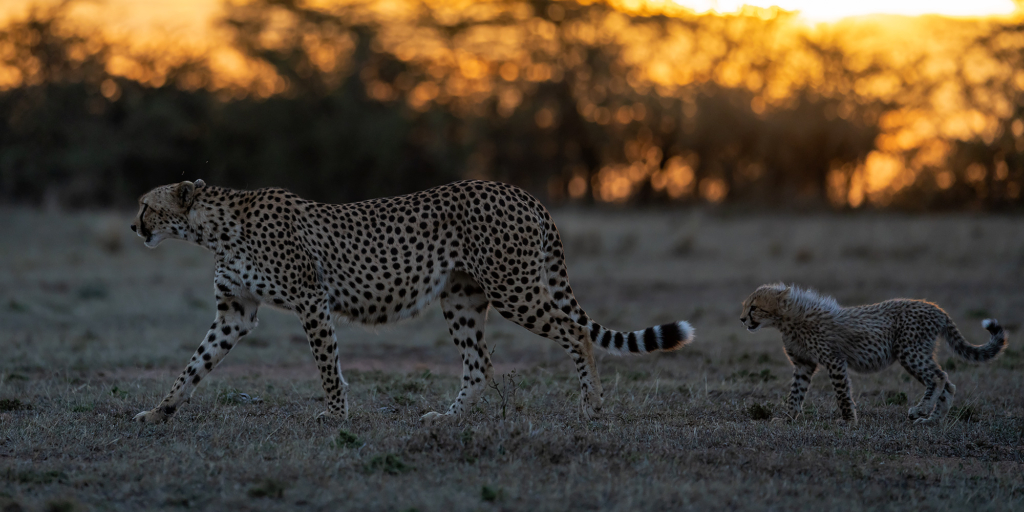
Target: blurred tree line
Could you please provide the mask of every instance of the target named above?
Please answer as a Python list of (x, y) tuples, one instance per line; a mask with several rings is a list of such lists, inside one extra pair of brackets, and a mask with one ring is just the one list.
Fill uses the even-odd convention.
[[(920, 77), (921, 60), (896, 65), (881, 58), (857, 63), (839, 37), (810, 37), (793, 32), (791, 14), (758, 8), (739, 16), (704, 16), (659, 12), (625, 13), (606, 3), (539, 0), (509, 0), (453, 6), (416, 1), (399, 17), (369, 2), (314, 8), (298, 0), (257, 0), (226, 5), (221, 25), (230, 35), (230, 45), (264, 73), (249, 86), (214, 86), (216, 70), (207, 57), (135, 53), (105, 40), (101, 31), (70, 22), (70, 2), (36, 10), (0, 29), (0, 68), (11, 85), (0, 91), (0, 201), (38, 204), (51, 201), (67, 207), (128, 205), (152, 186), (188, 179), (241, 188), (284, 186), (305, 197), (337, 203), (408, 192), (466, 177), (502, 180), (520, 185), (553, 204), (568, 202), (659, 203), (728, 202), (763, 206), (943, 208), (1004, 208), (1018, 205), (1024, 176), (1023, 61), (1020, 25), (996, 24), (968, 46), (1005, 65), (979, 81), (970, 74), (968, 52), (942, 80), (954, 79), (959, 96), (974, 100), (961, 137), (938, 133), (909, 142), (912, 113), (925, 110), (945, 82)], [(133, 73), (115, 72), (130, 62)]]

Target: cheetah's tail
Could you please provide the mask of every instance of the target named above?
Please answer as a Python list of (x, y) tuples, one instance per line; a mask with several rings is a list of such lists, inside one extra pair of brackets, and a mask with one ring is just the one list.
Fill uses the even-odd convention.
[(961, 357), (971, 362), (982, 362), (990, 360), (999, 355), (1007, 347), (1007, 335), (1003, 327), (994, 319), (986, 319), (982, 321), (982, 325), (990, 334), (990, 339), (987, 344), (980, 346), (973, 346), (965, 340), (951, 320), (947, 324), (943, 335), (954, 352)]
[(654, 326), (641, 330), (626, 333), (607, 329), (591, 320), (590, 331), (590, 336), (594, 344), (614, 354), (620, 355), (631, 353), (639, 354), (660, 351), (670, 351), (678, 349), (691, 342), (694, 338), (694, 329), (688, 322), (682, 321)]

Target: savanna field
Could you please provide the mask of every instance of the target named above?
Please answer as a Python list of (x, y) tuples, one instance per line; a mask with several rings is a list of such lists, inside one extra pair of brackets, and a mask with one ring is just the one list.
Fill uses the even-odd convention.
[[(577, 372), (561, 348), (491, 313), (486, 333), (496, 366), (494, 384), (463, 420), (428, 428), (418, 424), (421, 413), (447, 408), (457, 393), (462, 366), (437, 305), (405, 323), (373, 331), (344, 325), (338, 331), (343, 371), (350, 384), (351, 419), (333, 424), (313, 421), (324, 406), (319, 376), (297, 318), (264, 307), (260, 324), (202, 383), (190, 402), (168, 424), (141, 427), (130, 418), (160, 401), (201, 340), (215, 311), (212, 295), (213, 254), (174, 240), (150, 251), (128, 229), (133, 210), (57, 213), (5, 206), (0, 220), (0, 510), (365, 510), (637, 510), (1018, 510), (1024, 507), (1024, 340), (1020, 333), (1024, 301), (1024, 226), (1017, 217), (981, 214), (893, 214), (752, 215), (730, 209), (554, 209), (553, 215), (564, 237), (572, 287), (587, 313), (608, 327), (625, 331), (684, 318), (696, 326), (697, 341), (677, 352), (640, 357), (597, 356), (605, 393), (604, 416), (599, 422), (580, 418)], [(770, 422), (788, 392), (790, 371), (777, 330), (748, 333), (739, 323), (740, 303), (757, 285), (780, 280), (814, 287), (848, 306), (901, 297), (929, 299), (943, 306), (974, 345), (988, 340), (980, 319), (997, 317), (1010, 331), (1009, 348), (1000, 358), (984, 366), (961, 362), (941, 341), (936, 355), (958, 389), (950, 417), (935, 427), (914, 426), (905, 415), (924, 389), (897, 365), (877, 374), (852, 376), (861, 421), (855, 429), (842, 427), (827, 376), (816, 374), (800, 420), (792, 424)]]
[[(1024, 5), (1009, 0), (864, 2), (776, 0), (0, 0), (0, 512), (115, 510), (421, 510), (778, 510), (1024, 510)], [(684, 319), (694, 325), (697, 339), (680, 351), (639, 357), (596, 354), (605, 396), (602, 419), (581, 417), (579, 374), (561, 347), (491, 313), (485, 333), (496, 376), (481, 400), (457, 421), (424, 427), (421, 414), (446, 410), (457, 396), (463, 367), (437, 303), (406, 322), (374, 329), (342, 324), (337, 333), (351, 407), (348, 420), (317, 422), (327, 403), (305, 333), (295, 315), (263, 307), (259, 326), (239, 343), (168, 423), (142, 426), (131, 418), (159, 404), (205, 335), (215, 312), (212, 253), (175, 240), (149, 251), (130, 229), (139, 195), (156, 186), (196, 179), (231, 188), (283, 187), (314, 201), (340, 203), (408, 193), (465, 178), (495, 180), (524, 188), (548, 207), (561, 231), (573, 293), (592, 319), (613, 330), (630, 331)], [(925, 389), (897, 365), (875, 374), (851, 376), (860, 424), (844, 427), (827, 375), (815, 375), (800, 420), (779, 423), (792, 374), (777, 330), (746, 331), (739, 321), (741, 301), (761, 284), (782, 281), (816, 289), (848, 306), (907, 296), (942, 305), (973, 345), (989, 341), (980, 321), (996, 317), (1009, 333), (1008, 349), (990, 364), (966, 364), (940, 340), (935, 355), (957, 390), (950, 415), (935, 426), (914, 425), (906, 416)]]

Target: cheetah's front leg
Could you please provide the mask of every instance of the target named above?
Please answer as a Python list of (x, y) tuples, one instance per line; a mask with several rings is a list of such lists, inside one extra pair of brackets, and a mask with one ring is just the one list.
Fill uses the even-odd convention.
[(190, 362), (177, 379), (169, 392), (156, 408), (137, 414), (132, 420), (144, 423), (160, 423), (170, 418), (184, 402), (188, 401), (201, 379), (211, 371), (239, 340), (258, 325), (257, 313), (259, 305), (257, 301), (236, 296), (218, 289), (216, 298), (218, 311), (216, 318), (203, 341), (193, 355)]
[(856, 426), (857, 422), (857, 416), (855, 408), (855, 404), (852, 397), (852, 387), (847, 367), (846, 360), (838, 357), (832, 357), (822, 360), (822, 362), (829, 372), (830, 379), (837, 398), (837, 402), (841, 412), (843, 420), (850, 426)]

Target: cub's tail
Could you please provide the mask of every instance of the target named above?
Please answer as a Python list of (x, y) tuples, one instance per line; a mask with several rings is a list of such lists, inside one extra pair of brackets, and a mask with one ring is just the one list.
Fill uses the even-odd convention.
[(989, 361), (997, 356), (1007, 347), (1007, 335), (1003, 327), (994, 319), (986, 319), (982, 321), (982, 325), (990, 334), (990, 339), (987, 344), (980, 346), (973, 346), (965, 340), (951, 320), (947, 324), (943, 335), (951, 348), (956, 354), (968, 361), (977, 362)]
[(682, 321), (654, 326), (641, 330), (626, 333), (607, 329), (592, 320), (589, 327), (591, 340), (598, 346), (614, 354), (620, 354), (634, 353), (639, 354), (660, 351), (670, 351), (678, 349), (691, 342), (694, 337), (694, 330), (688, 322)]

